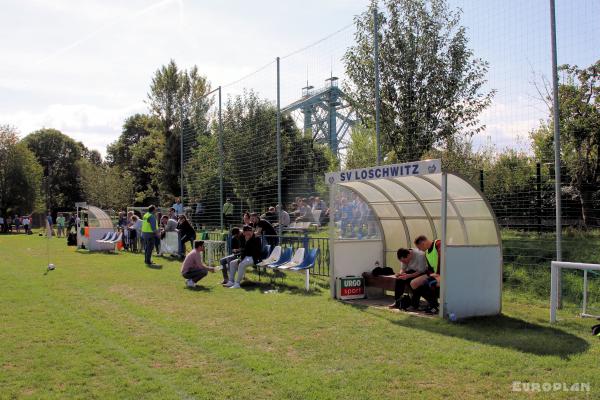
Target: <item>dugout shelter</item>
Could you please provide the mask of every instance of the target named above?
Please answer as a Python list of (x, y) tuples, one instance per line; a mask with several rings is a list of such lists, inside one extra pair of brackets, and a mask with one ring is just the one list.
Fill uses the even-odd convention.
[(445, 318), (452, 313), (458, 318), (494, 315), (501, 313), (502, 279), (502, 248), (498, 224), (490, 205), (480, 191), (460, 176), (442, 171), (440, 160), (425, 160), (415, 162), (328, 173), (325, 178), (330, 188), (331, 215), (330, 222), (330, 271), (332, 297), (336, 296), (335, 285), (338, 277), (359, 276), (364, 272), (372, 270), (376, 261), (397, 271), (400, 266), (395, 254), (399, 247), (414, 248), (414, 239), (422, 234), (431, 239), (441, 239), (441, 249), (440, 316)]

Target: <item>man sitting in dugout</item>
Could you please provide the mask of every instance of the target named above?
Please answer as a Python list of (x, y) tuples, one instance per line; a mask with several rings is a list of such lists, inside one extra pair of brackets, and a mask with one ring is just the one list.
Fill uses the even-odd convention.
[(401, 269), (395, 276), (396, 280), (395, 285), (395, 302), (388, 307), (391, 308), (400, 308), (412, 311), (418, 308), (420, 298), (413, 296), (410, 305), (403, 307), (401, 300), (406, 286), (419, 277), (427, 274), (428, 268), (424, 253), (417, 248), (405, 249), (407, 248), (400, 248), (397, 252), (397, 257), (401, 264)]
[(428, 270), (427, 274), (418, 277), (412, 280), (410, 284), (414, 295), (418, 302), (421, 296), (427, 300), (428, 304), (428, 312), (437, 313), (439, 308), (439, 304), (437, 299), (441, 280), (440, 278), (441, 244), (441, 239), (431, 240), (422, 234), (414, 240), (415, 246), (425, 254), (425, 258), (427, 262)]

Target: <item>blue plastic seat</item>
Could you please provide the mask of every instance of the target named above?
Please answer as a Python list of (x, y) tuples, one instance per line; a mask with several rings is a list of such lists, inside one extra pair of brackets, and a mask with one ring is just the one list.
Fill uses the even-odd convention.
[(282, 250), (280, 258), (275, 262), (268, 265), (267, 266), (267, 267), (272, 268), (276, 268), (280, 265), (282, 265), (290, 261), (292, 257), (292, 253), (293, 253), (292, 249), (288, 247), (284, 248), (282, 248)]
[(308, 269), (313, 268), (317, 257), (319, 252), (319, 251), (318, 247), (317, 249), (308, 249), (308, 251), (302, 263), (295, 267), (289, 269), (295, 271), (296, 271)]

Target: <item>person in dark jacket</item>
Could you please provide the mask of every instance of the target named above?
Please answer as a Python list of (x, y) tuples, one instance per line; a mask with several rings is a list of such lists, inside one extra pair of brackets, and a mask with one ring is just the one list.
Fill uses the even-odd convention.
[(229, 280), (225, 286), (234, 289), (240, 288), (240, 284), (244, 276), (246, 268), (259, 262), (261, 257), (262, 247), (260, 239), (254, 235), (252, 226), (245, 225), (242, 230), (245, 241), (245, 244), (240, 253), (240, 258), (230, 262), (230, 267)]
[(196, 239), (196, 233), (194, 229), (185, 216), (186, 215), (180, 215), (178, 220), (177, 229), (179, 236), (179, 252), (180, 256), (184, 257), (186, 253), (185, 245), (189, 241), (191, 246), (194, 246), (194, 242)]
[(228, 273), (230, 266), (230, 262), (234, 260), (239, 258), (242, 248), (244, 247), (245, 241), (242, 231), (239, 228), (235, 227), (231, 229), (231, 254), (224, 257), (220, 259), (220, 263), (222, 266), (223, 281), (222, 284), (225, 285), (229, 282)]

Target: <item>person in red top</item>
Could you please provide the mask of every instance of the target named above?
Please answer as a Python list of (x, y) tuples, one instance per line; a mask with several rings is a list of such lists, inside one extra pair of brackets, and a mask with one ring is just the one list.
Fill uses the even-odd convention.
[(441, 281), (440, 277), (441, 253), (441, 239), (431, 240), (422, 234), (416, 238), (414, 242), (416, 247), (420, 250), (424, 252), (428, 267), (428, 273), (416, 278), (410, 283), (414, 294), (413, 298), (417, 301), (422, 295), (427, 301), (429, 306), (427, 311), (435, 313), (439, 310), (439, 304), (437, 299), (439, 286)]
[(182, 265), (181, 272), (182, 276), (186, 279), (186, 284), (188, 288), (193, 288), (199, 280), (203, 279), (207, 275), (209, 271), (214, 273), (215, 269), (212, 267), (205, 265), (202, 260), (202, 253), (204, 250), (204, 241), (194, 241), (194, 249), (188, 253)]

